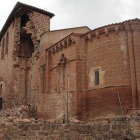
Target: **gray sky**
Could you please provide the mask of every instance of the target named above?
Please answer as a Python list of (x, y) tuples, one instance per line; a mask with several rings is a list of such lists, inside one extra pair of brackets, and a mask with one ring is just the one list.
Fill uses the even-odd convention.
[[(51, 19), (51, 30), (52, 30), (75, 27), (82, 26), (87, 26), (92, 29), (93, 29), (109, 24), (119, 22), (121, 22), (125, 20), (136, 18), (140, 18), (140, 0), (20, 0), (20, 2), (32, 5), (50, 12), (54, 13), (55, 15), (56, 16)], [(2, 0), (0, 6), (0, 31), (3, 26), (7, 18), (17, 1), (18, 0)]]

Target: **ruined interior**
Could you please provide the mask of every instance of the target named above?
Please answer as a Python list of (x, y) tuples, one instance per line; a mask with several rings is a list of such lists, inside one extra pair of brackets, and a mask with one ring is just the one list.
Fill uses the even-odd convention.
[(20, 45), (18, 55), (18, 57), (24, 57), (28, 58), (31, 57), (34, 50), (34, 45), (31, 39), (31, 35), (26, 33), (27, 32), (22, 33), (24, 32), (21, 32), (20, 41)]
[(27, 31), (23, 28), (25, 28), (28, 21), (30, 21), (28, 16), (26, 15), (28, 14), (25, 14), (21, 16), (21, 21), (20, 30), (21, 28), (20, 37), (20, 44), (19, 48), (18, 57), (24, 57), (28, 58), (31, 57), (34, 50), (34, 45), (31, 38), (31, 34), (27, 34)]

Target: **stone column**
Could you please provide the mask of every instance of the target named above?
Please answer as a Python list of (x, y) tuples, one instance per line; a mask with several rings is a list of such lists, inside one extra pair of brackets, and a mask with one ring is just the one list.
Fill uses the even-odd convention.
[(137, 91), (138, 106), (139, 108), (140, 106), (140, 21), (136, 20), (137, 21), (132, 21), (130, 22), (131, 26), (133, 39), (134, 53), (135, 66), (136, 76)]
[(126, 32), (127, 33), (128, 43), (129, 56), (130, 70), (131, 81), (132, 95), (132, 103), (133, 109), (136, 109), (137, 107), (137, 94), (136, 87), (137, 89), (136, 80), (136, 74), (135, 67), (134, 52), (133, 41), (133, 37), (131, 29), (131, 25), (130, 27), (129, 23), (124, 23)]

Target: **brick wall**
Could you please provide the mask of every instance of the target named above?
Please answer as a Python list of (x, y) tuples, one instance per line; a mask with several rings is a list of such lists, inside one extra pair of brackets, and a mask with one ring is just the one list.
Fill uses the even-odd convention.
[[(100, 39), (99, 39), (95, 37), (92, 42), (88, 41), (87, 46), (88, 47), (87, 56), (88, 78), (88, 89), (94, 89), (102, 87), (112, 86), (125, 85), (130, 85), (130, 79), (129, 60), (128, 50), (127, 41), (127, 37), (125, 31), (119, 31), (118, 35), (115, 34), (115, 32), (110, 32), (107, 38), (105, 35), (106, 34), (100, 35)], [(96, 77), (93, 77), (95, 73), (94, 73), (98, 68), (100, 71), (100, 82), (99, 86), (95, 86), (94, 79)]]
[[(0, 84), (3, 84), (3, 93), (1, 97), (6, 100), (5, 107), (9, 101), (12, 100), (18, 105), (23, 103), (30, 104), (37, 107), (38, 111), (39, 117), (44, 117), (48, 119), (53, 118), (57, 118), (64, 113), (66, 118), (66, 92), (69, 91), (69, 113), (71, 118), (75, 116), (81, 119), (86, 119), (99, 116), (106, 116), (111, 114), (116, 115), (120, 114), (118, 99), (116, 94), (119, 90), (125, 115), (129, 108), (138, 108), (139, 90), (139, 48), (139, 21), (126, 22), (127, 24), (122, 23), (101, 28), (94, 30), (86, 34), (81, 36), (78, 34), (67, 36), (58, 43), (52, 42), (52, 31), (51, 33), (49, 42), (45, 42), (46, 35), (50, 29), (50, 17), (34, 12), (28, 13), (30, 21), (27, 22), (25, 29), (31, 36), (34, 46), (34, 51), (31, 58), (27, 59), (18, 57), (19, 46), (20, 42), (20, 17), (15, 19), (15, 25), (13, 29), (13, 23), (9, 27), (4, 36), (6, 38), (7, 31), (9, 32), (9, 39), (8, 54), (4, 56), (4, 60), (0, 60)], [(37, 54), (37, 41), (45, 30), (46, 31), (41, 40), (41, 48), (40, 53)], [(99, 70), (99, 85), (95, 85), (95, 70)], [(55, 33), (55, 42), (57, 39), (57, 33)], [(57, 43), (55, 45), (51, 46), (53, 43)], [(62, 36), (68, 32), (64, 32)], [(85, 28), (87, 32), (89, 29)], [(2, 50), (1, 46), (0, 53)], [(1, 42), (2, 45), (3, 38)]]
[[(21, 48), (19, 47), (20, 41), (20, 16), (19, 18), (15, 18), (15, 23), (14, 27), (12, 22), (11, 24), (4, 35), (1, 41), (2, 43), (4, 36), (6, 41), (6, 35), (8, 31), (9, 33), (9, 37), (8, 54), (5, 55), (3, 60), (2, 61), (0, 57), (0, 68), (1, 66), (0, 73), (0, 77), (1, 81), (0, 82), (3, 83), (3, 93), (2, 98), (7, 101), (5, 104), (5, 108), (7, 104), (8, 106), (10, 100), (14, 101), (17, 105), (24, 103), (26, 103), (27, 98), (29, 98), (28, 101), (29, 104), (30, 100), (34, 101), (34, 100), (36, 93), (34, 85), (36, 84), (36, 75), (34, 65), (30, 68), (27, 69), (27, 65), (29, 66), (33, 64), (34, 60), (34, 56), (33, 58), (28, 60), (23, 58), (19, 58), (18, 55), (18, 50)], [(40, 14), (36, 12), (32, 12), (28, 14), (30, 19), (31, 25), (30, 23), (31, 26), (27, 23), (27, 28), (27, 32), (33, 34), (32, 37), (33, 42), (36, 48), (37, 43), (36, 40), (38, 40), (43, 32), (51, 30), (50, 29), (50, 19), (49, 17), (42, 14)], [(31, 31), (29, 27), (33, 26), (35, 28)], [(2, 50), (2, 47), (0, 47), (0, 54)], [(36, 50), (33, 55), (33, 57), (36, 53)], [(30, 73), (30, 69), (32, 70)]]
[[(30, 23), (31, 25), (31, 26), (35, 29), (31, 31), (30, 29), (29, 33), (30, 31), (33, 32), (32, 38), (36, 37), (38, 41), (39, 38), (40, 40), (40, 36), (46, 31), (50, 31), (50, 17), (36, 12), (32, 12), (28, 14), (30, 21), (29, 25)], [(28, 28), (28, 24), (27, 22), (27, 26)]]
[[(51, 96), (43, 95), (39, 94), (39, 99), (40, 113), (43, 112), (43, 108), (41, 104), (44, 104), (45, 100), (47, 100), (47, 107), (50, 108), (51, 105), (54, 111), (53, 114), (57, 111), (57, 101), (56, 99), (60, 97), (64, 103), (61, 104), (62, 108), (60, 107), (62, 111), (57, 112), (66, 112), (66, 97), (61, 96), (61, 94), (58, 96), (53, 93), (58, 93), (58, 78), (59, 78), (57, 73), (58, 69), (57, 65), (60, 59), (62, 53), (64, 53), (67, 59), (69, 55), (71, 59), (75, 59), (75, 61), (70, 63), (69, 67), (68, 67), (71, 75), (76, 77), (70, 80), (70, 91), (76, 91), (72, 93), (74, 94), (73, 99), (72, 105), (70, 105), (71, 110), (70, 113), (76, 115), (80, 119), (85, 119), (101, 116), (113, 115), (114, 116), (120, 114), (120, 109), (117, 94), (118, 91), (121, 97), (124, 113), (127, 114), (129, 109), (132, 108), (132, 99), (130, 71), (130, 63), (128, 44), (128, 37), (124, 29), (125, 29), (123, 25), (119, 25), (119, 31), (116, 31), (114, 26), (109, 28), (113, 28), (115, 29), (107, 33), (104, 30), (104, 28), (100, 30), (95, 32), (101, 32), (94, 35), (94, 31), (87, 33), (88, 41), (86, 35), (81, 37), (76, 42), (73, 47), (69, 47), (62, 51), (60, 51), (48, 57), (46, 55), (46, 60), (48, 59), (48, 66), (46, 61), (46, 67), (45, 71), (47, 72), (48, 67), (50, 68), (49, 73), (47, 78), (46, 76), (46, 81), (49, 85), (45, 91), (52, 93), (53, 98), (53, 102)], [(99, 85), (95, 86), (95, 70), (99, 70), (99, 81), (100, 81)], [(44, 57), (40, 55), (40, 65)], [(48, 109), (47, 115), (52, 110)], [(59, 92), (65, 96), (65, 92)], [(51, 115), (55, 118), (56, 118), (56, 115)], [(88, 35), (93, 34), (90, 36)]]
[[(69, 112), (70, 117), (72, 117), (76, 116), (76, 107), (77, 109), (76, 102), (76, 60), (75, 62), (76, 56), (76, 51), (75, 44), (71, 43), (73, 44), (69, 45), (67, 44), (66, 48), (64, 47), (58, 51), (57, 50), (54, 54), (52, 51), (50, 55), (49, 52), (46, 52), (46, 59), (44, 59), (43, 60), (44, 53), (43, 49), (39, 55), (38, 64), (38, 70), (40, 65), (41, 66), (43, 61), (44, 63), (45, 63), (45, 76), (44, 91), (42, 92), (39, 91), (39, 88), (38, 89), (39, 93), (38, 94), (38, 112), (40, 117), (44, 117), (49, 119), (52, 118), (58, 118), (61, 114), (65, 114), (65, 118), (67, 113), (66, 107), (67, 105), (67, 99), (66, 101), (67, 95), (67, 90), (69, 93)], [(62, 65), (60, 66), (57, 64), (64, 58), (62, 57), (66, 58), (66, 63), (63, 67)], [(47, 60), (47, 55), (49, 55), (49, 59)], [(39, 79), (37, 83), (38, 84), (38, 88), (39, 86)], [(76, 41), (78, 38), (79, 37), (75, 37)], [(41, 60), (42, 58), (42, 61), (39, 60)], [(38, 72), (39, 74), (39, 69)], [(45, 60), (46, 60), (45, 62), (44, 61)]]
[[(128, 40), (126, 32), (120, 29), (118, 33), (112, 31), (107, 34), (101, 29), (97, 30), (94, 35), (94, 31), (90, 33), (90, 37), (88, 34), (88, 42), (86, 36), (84, 39), (83, 36), (77, 44), (77, 74), (78, 72), (77, 79), (77, 90), (82, 91), (82, 95), (79, 94), (80, 101), (79, 102), (79, 113), (84, 119), (100, 116), (115, 115), (120, 114), (119, 108), (119, 104), (117, 94), (117, 92), (120, 92), (122, 103), (123, 101), (123, 108), (125, 109), (125, 113), (127, 114), (127, 110), (132, 107), (132, 103), (131, 82), (130, 73), (129, 52), (127, 42)], [(95, 71), (99, 69), (99, 85), (95, 85)], [(82, 105), (82, 110), (80, 109)]]
[[(106, 116), (113, 116), (120, 115), (121, 113), (119, 101), (117, 92), (119, 92), (123, 109), (125, 115), (127, 115), (129, 113), (129, 109), (133, 108), (132, 107), (131, 90), (131, 86), (119, 86), (117, 87), (110, 87), (96, 90), (92, 90), (88, 92), (88, 95), (84, 94), (83, 94), (82, 98), (85, 99), (85, 105), (84, 103), (85, 109), (87, 114), (86, 115), (87, 118), (95, 118), (99, 116), (105, 117)], [(85, 116), (85, 115), (86, 114), (82, 115)], [(84, 112), (83, 110), (82, 112)]]

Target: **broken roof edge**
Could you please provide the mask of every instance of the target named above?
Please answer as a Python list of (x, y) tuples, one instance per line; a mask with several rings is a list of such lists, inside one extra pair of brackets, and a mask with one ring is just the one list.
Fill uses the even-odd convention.
[(53, 13), (46, 11), (42, 9), (40, 9), (36, 7), (32, 6), (19, 2), (16, 3), (16, 4), (9, 15), (5, 23), (0, 32), (0, 42), (8, 27), (9, 27), (11, 23), (14, 19), (14, 18), (13, 14), (20, 8), (25, 8), (30, 10), (31, 11), (35, 11), (39, 13), (47, 15), (51, 18), (55, 16)]
[(126, 22), (135, 21), (140, 21), (140, 19), (138, 18), (133, 18), (135, 19), (126, 20), (121, 22), (109, 24), (107, 25), (96, 28), (80, 36), (84, 36), (87, 35), (87, 34), (97, 30), (100, 29), (107, 27), (118, 25), (122, 24)]
[(54, 30), (46, 31), (43, 33), (42, 34), (40, 37), (41, 37), (46, 33), (48, 33), (58, 31), (68, 30), (81, 28), (86, 28), (90, 30), (91, 32), (91, 29), (87, 26), (79, 26), (81, 27), (77, 27), (67, 28)]
[(49, 47), (50, 48), (48, 48), (44, 50), (48, 50), (57, 44), (64, 40), (68, 37), (72, 35), (73, 36), (79, 36), (79, 37), (83, 34), (77, 33), (71, 32), (73, 33), (71, 33), (60, 40)]

